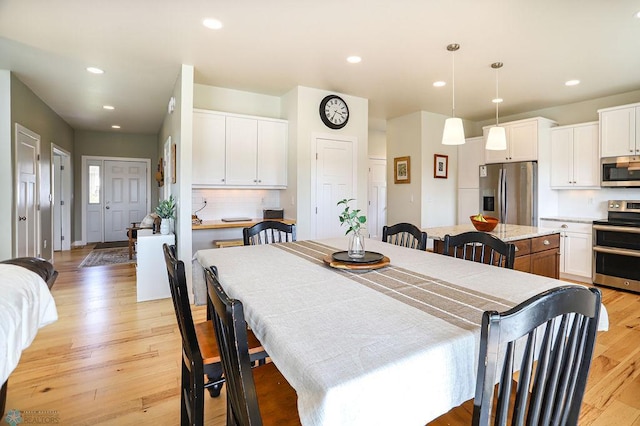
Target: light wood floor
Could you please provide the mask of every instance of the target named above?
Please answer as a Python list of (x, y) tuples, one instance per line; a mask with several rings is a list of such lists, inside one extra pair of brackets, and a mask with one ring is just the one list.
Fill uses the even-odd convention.
[[(58, 309), (59, 321), (41, 329), (32, 345), (24, 351), (18, 367), (10, 378), (6, 409), (55, 411), (61, 425), (179, 425), (180, 340), (170, 299), (136, 303), (135, 265), (121, 265), (77, 269), (78, 264), (91, 249), (84, 248), (55, 254), (55, 264), (59, 276), (52, 290)], [(610, 322), (610, 330), (599, 335), (580, 425), (640, 425), (640, 296), (602, 288)], [(225, 390), (218, 399), (205, 398), (205, 415), (208, 425), (223, 425), (225, 416)], [(204, 307), (193, 307), (195, 321), (205, 319)]]

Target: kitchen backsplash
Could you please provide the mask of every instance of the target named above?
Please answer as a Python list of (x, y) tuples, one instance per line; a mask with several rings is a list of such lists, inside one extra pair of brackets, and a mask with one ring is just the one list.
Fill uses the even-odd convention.
[(604, 188), (597, 190), (563, 190), (559, 191), (558, 211), (558, 216), (569, 217), (580, 217), (598, 219), (607, 218), (607, 202), (610, 200), (640, 200), (640, 188)]
[[(262, 218), (262, 209), (267, 208), (280, 207), (280, 190), (224, 189), (198, 189), (192, 191), (192, 213), (202, 208), (196, 215), (203, 220), (217, 220), (227, 217), (239, 217)], [(204, 200), (208, 201), (205, 207)]]

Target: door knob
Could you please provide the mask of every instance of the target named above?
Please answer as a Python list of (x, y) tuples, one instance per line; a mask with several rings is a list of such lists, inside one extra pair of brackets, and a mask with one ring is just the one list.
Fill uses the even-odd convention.
[(26, 219), (26, 216), (19, 216), (19, 221), (26, 221), (27, 217)]
[(110, 209), (110, 206), (107, 206), (104, 208), (109, 209)]

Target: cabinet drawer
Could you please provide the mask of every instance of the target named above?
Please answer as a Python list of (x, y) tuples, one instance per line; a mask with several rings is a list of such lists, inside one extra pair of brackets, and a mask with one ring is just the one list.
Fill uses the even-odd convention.
[(549, 235), (537, 237), (531, 239), (531, 252), (534, 253), (555, 248), (559, 248), (560, 242), (560, 237), (558, 233)]
[(531, 239), (524, 239), (522, 240), (513, 241), (510, 243), (512, 243), (516, 246), (515, 255), (517, 257), (524, 256), (530, 254), (531, 250)]
[(572, 232), (588, 234), (592, 234), (592, 223), (587, 223), (566, 221), (546, 220), (540, 220), (540, 227), (545, 228), (556, 229), (562, 232)]

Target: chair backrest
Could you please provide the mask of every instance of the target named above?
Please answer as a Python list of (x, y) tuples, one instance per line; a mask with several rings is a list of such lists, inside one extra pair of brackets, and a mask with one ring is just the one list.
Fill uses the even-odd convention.
[(286, 224), (282, 222), (266, 220), (258, 223), (250, 227), (243, 229), (243, 241), (244, 245), (254, 245), (285, 242), (296, 241), (296, 229), (295, 224)]
[(383, 230), (382, 241), (393, 244), (410, 248), (413, 248), (426, 251), (427, 245), (427, 233), (422, 231), (414, 225), (409, 223), (399, 223), (391, 226), (383, 226)]
[(515, 245), (511, 243), (507, 243), (493, 235), (483, 232), (470, 231), (456, 235), (445, 234), (443, 254), (477, 262), (486, 263), (511, 269), (514, 267), (515, 255)]
[[(586, 385), (595, 343), (601, 303), (601, 295), (599, 289), (574, 286), (563, 286), (546, 291), (503, 313), (491, 311), (483, 315), (473, 420), (473, 425), (489, 425), (491, 417), (495, 417), (494, 424), (532, 425), (576, 425)], [(519, 369), (517, 387), (513, 389), (514, 373)], [(498, 395), (494, 402), (494, 385), (499, 382)]]
[(237, 300), (229, 298), (220, 284), (216, 275), (212, 269), (206, 269), (205, 273), (209, 302), (213, 307), (213, 321), (227, 387), (227, 415), (228, 423), (239, 425), (261, 425), (262, 423), (253, 377), (248, 347), (247, 332), (242, 303)]
[(170, 246), (165, 243), (163, 249), (171, 294), (177, 321), (182, 340), (183, 356), (188, 360), (189, 367), (195, 380), (202, 380), (200, 388), (204, 388), (204, 380), (203, 359), (200, 350), (197, 338), (189, 301), (184, 263), (175, 257), (176, 249), (174, 245)]

